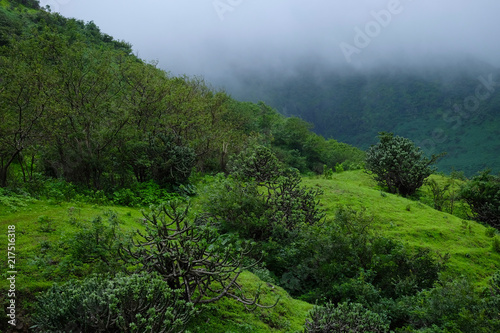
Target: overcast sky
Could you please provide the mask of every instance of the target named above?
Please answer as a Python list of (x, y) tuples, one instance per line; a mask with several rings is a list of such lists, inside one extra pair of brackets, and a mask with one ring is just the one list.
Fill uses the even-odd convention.
[(145, 60), (158, 60), (161, 67), (175, 74), (203, 75), (210, 79), (243, 69), (256, 70), (266, 70), (270, 68), (289, 68), (299, 60), (312, 59), (342, 66), (367, 67), (380, 62), (392, 64), (418, 61), (435, 55), (466, 55), (478, 57), (500, 68), (500, 0), (262, 0), (40, 0), (42, 6), (48, 5), (65, 16), (95, 22), (103, 32), (131, 43), (135, 53)]

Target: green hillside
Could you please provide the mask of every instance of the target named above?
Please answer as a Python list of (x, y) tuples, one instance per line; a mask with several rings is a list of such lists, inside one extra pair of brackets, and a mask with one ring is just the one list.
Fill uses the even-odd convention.
[[(367, 214), (373, 217), (368, 227), (374, 234), (400, 240), (411, 247), (428, 248), (440, 258), (449, 255), (449, 261), (441, 279), (445, 280), (463, 275), (468, 276), (478, 291), (484, 288), (494, 272), (500, 268), (500, 254), (493, 251), (491, 237), (487, 236), (483, 225), (438, 211), (420, 202), (381, 192), (372, 179), (361, 170), (336, 174), (330, 179), (315, 177), (305, 177), (302, 184), (325, 191), (319, 198), (327, 214), (325, 223), (332, 223), (339, 205), (349, 205), (358, 210), (365, 208)], [(6, 230), (8, 225), (15, 225), (17, 234), (16, 254), (18, 275), (16, 281), (21, 306), (19, 318), (27, 325), (34, 305), (35, 295), (55, 282), (62, 283), (72, 278), (81, 278), (99, 269), (96, 260), (86, 263), (76, 263), (70, 247), (82, 232), (82, 227), (91, 228), (96, 216), (101, 216), (105, 222), (115, 216), (119, 221), (119, 227), (126, 232), (143, 227), (139, 222), (142, 209), (119, 206), (104, 206), (77, 201), (65, 202), (31, 199), (24, 196), (0, 196), (0, 227)], [(278, 307), (247, 312), (244, 307), (229, 299), (209, 306), (190, 326), (193, 332), (219, 331), (224, 332), (300, 332), (311, 305), (291, 298), (282, 288), (264, 281), (247, 272), (242, 275), (239, 281), (247, 291), (252, 292), (259, 288), (263, 294), (262, 303), (271, 304), (279, 297)], [(204, 196), (193, 198), (195, 207)], [(6, 248), (5, 236), (0, 242), (0, 246)], [(198, 187), (202, 188), (208, 184), (205, 179)]]
[[(403, 241), (413, 247), (427, 247), (443, 256), (449, 254), (449, 274), (456, 275), (465, 274), (469, 276), (480, 285), (485, 285), (493, 272), (500, 268), (500, 255), (492, 250), (492, 238), (485, 235), (486, 227), (481, 224), (438, 211), (420, 201), (411, 200), (392, 194), (381, 192), (374, 181), (364, 171), (355, 171), (335, 174), (331, 180), (307, 178), (303, 181), (306, 185), (322, 189), (325, 193), (320, 197), (331, 217), (338, 205), (351, 205), (357, 209), (366, 208), (368, 213), (373, 216), (373, 230), (378, 234)], [(439, 180), (441, 176), (431, 176)]]
[(402, 69), (394, 68), (382, 68), (365, 71), (341, 69), (332, 69), (326, 64), (299, 64), (292, 74), (275, 73), (258, 75), (242, 72), (229, 81), (228, 90), (235, 98), (253, 101), (262, 100), (284, 114), (297, 116), (314, 124), (314, 131), (326, 137), (331, 137), (364, 149), (375, 143), (378, 132), (384, 131), (407, 137), (418, 143), (430, 155), (445, 151), (449, 154), (438, 163), (439, 170), (449, 173), (452, 169), (464, 171), (469, 176), (488, 167), (498, 173), (500, 162), (497, 152), (500, 146), (499, 139), (500, 91), (498, 87), (500, 70), (479, 61), (467, 59), (461, 61), (451, 60), (444, 63), (433, 65), (434, 59), (429, 59), (428, 65), (417, 68)]

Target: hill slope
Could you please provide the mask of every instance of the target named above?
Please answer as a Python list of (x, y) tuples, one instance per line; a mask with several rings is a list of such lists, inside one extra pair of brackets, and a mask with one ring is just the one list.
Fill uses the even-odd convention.
[(499, 70), (477, 60), (467, 59), (433, 64), (432, 58), (429, 65), (406, 69), (389, 67), (363, 71), (340, 69), (334, 70), (325, 65), (301, 64), (292, 74), (278, 73), (271, 74), (237, 73), (227, 86), (235, 98), (253, 101), (262, 100), (284, 114), (298, 116), (314, 124), (314, 131), (326, 137), (333, 137), (341, 141), (365, 149), (376, 142), (377, 133), (382, 131), (391, 132), (414, 140), (429, 154), (447, 151), (448, 155), (437, 164), (442, 171), (449, 172), (452, 167), (471, 175), (487, 167), (499, 172), (500, 158), (496, 153), (500, 146), (500, 107)]
[[(351, 205), (357, 209), (366, 208), (367, 212), (373, 217), (373, 230), (378, 234), (403, 241), (413, 247), (427, 247), (443, 256), (450, 254), (448, 275), (457, 275), (464, 274), (469, 276), (479, 285), (484, 285), (492, 274), (500, 267), (500, 255), (492, 250), (492, 238), (486, 236), (486, 227), (473, 221), (468, 221), (449, 214), (438, 211), (418, 201), (414, 201), (395, 195), (381, 192), (372, 179), (362, 171), (351, 171), (334, 175), (332, 180), (313, 178), (304, 178), (305, 185), (322, 189), (325, 193), (320, 197), (331, 219), (338, 205)], [(431, 177), (439, 179), (440, 175)]]
[[(485, 234), (486, 227), (471, 221), (466, 221), (451, 215), (437, 211), (427, 205), (394, 195), (382, 193), (371, 178), (362, 171), (350, 171), (334, 175), (330, 180), (314, 177), (307, 177), (302, 181), (305, 185), (322, 189), (321, 202), (327, 213), (327, 220), (332, 219), (338, 205), (349, 205), (357, 209), (364, 207), (373, 218), (371, 229), (379, 235), (400, 240), (413, 247), (426, 247), (444, 257), (449, 254), (449, 268), (444, 276), (455, 277), (463, 274), (469, 276), (478, 288), (484, 287), (489, 278), (500, 266), (500, 255), (492, 250), (492, 239)], [(17, 286), (21, 296), (20, 318), (27, 323), (36, 293), (47, 288), (56, 281), (61, 283), (71, 278), (82, 278), (91, 272), (95, 264), (75, 266), (67, 261), (71, 250), (68, 245), (81, 230), (75, 220), (88, 222), (99, 215), (106, 219), (115, 214), (120, 221), (120, 227), (127, 231), (142, 227), (139, 222), (140, 212), (137, 208), (114, 206), (102, 206), (77, 202), (62, 202), (51, 200), (40, 200), (0, 195), (0, 228), (7, 231), (7, 226), (15, 224), (18, 237), (16, 250), (18, 275)], [(280, 304), (275, 308), (247, 313), (242, 306), (231, 300), (225, 300), (210, 306), (190, 325), (193, 332), (217, 331), (260, 332), (290, 332), (299, 331), (312, 305), (292, 299), (283, 289), (260, 280), (251, 273), (244, 273), (240, 281), (246, 291), (254, 291), (260, 288), (263, 293), (263, 302), (267, 304), (274, 301), (277, 296), (281, 297)], [(0, 241), (0, 247), (7, 247), (6, 240), (4, 236)], [(194, 206), (198, 199), (194, 197)]]

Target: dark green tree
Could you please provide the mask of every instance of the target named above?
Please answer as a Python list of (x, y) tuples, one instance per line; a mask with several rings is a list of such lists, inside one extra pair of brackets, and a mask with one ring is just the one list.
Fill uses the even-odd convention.
[(381, 132), (379, 135), (380, 142), (368, 149), (366, 157), (366, 170), (373, 175), (376, 181), (382, 186), (386, 186), (390, 193), (398, 193), (404, 196), (408, 196), (414, 194), (418, 188), (422, 186), (426, 178), (432, 174), (436, 169), (430, 166), (445, 154), (433, 155), (429, 158), (425, 156), (422, 150), (418, 147), (409, 139), (398, 136), (395, 136), (391, 133)]
[(462, 187), (460, 195), (469, 205), (471, 209), (473, 218), (477, 220), (488, 224), (496, 228), (500, 228), (500, 176), (490, 175), (491, 170), (487, 170), (474, 177)]

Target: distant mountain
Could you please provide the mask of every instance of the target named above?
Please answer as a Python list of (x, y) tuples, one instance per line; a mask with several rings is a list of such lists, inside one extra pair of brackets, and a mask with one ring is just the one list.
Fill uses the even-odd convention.
[(238, 73), (227, 89), (236, 99), (254, 101), (262, 100), (284, 114), (298, 116), (314, 124), (314, 132), (366, 149), (377, 141), (377, 132), (388, 131), (412, 139), (429, 154), (447, 151), (447, 156), (440, 161), (438, 166), (441, 171), (462, 170), (469, 176), (485, 168), (491, 168), (496, 172), (500, 171), (500, 70), (473, 58), (465, 58), (460, 60), (430, 59), (424, 61), (425, 65), (415, 65), (404, 68), (385, 67), (366, 71), (348, 70), (334, 70), (322, 65), (304, 65), (285, 74), (275, 73), (260, 74), (244, 72)]

